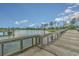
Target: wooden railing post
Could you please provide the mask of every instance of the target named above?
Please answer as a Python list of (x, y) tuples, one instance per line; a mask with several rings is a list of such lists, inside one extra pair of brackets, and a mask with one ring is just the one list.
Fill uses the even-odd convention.
[(54, 41), (56, 41), (56, 34), (55, 32)]
[(40, 43), (42, 47), (43, 44), (43, 37), (40, 37)]
[(32, 36), (32, 47), (34, 45), (33, 38)]
[(13, 27), (12, 33), (14, 39), (15, 36), (15, 29)]
[(36, 37), (36, 45), (39, 45), (40, 43), (40, 37)]
[(3, 57), (4, 53), (4, 45), (5, 44), (1, 43), (1, 54)]
[(40, 36), (39, 38), (39, 45), (40, 43)]
[(35, 37), (36, 42), (35, 45), (37, 45), (37, 37)]
[(47, 46), (49, 43), (49, 37), (47, 37)]
[(51, 37), (51, 42), (53, 42), (53, 33)]
[(20, 40), (20, 48), (22, 52), (23, 49), (23, 40)]
[(58, 32), (57, 35), (57, 41), (59, 37), (58, 36)]

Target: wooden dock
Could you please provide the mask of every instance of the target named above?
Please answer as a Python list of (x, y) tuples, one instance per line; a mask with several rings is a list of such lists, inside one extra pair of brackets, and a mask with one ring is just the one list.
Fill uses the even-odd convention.
[[(22, 36), (22, 37), (13, 37), (13, 38), (7, 38), (7, 39), (0, 40), (0, 55), (5, 56), (6, 55), (8, 56), (8, 55), (17, 55), (17, 54), (21, 54), (22, 52), (27, 51), (29, 52), (28, 50), (30, 50), (30, 51), (36, 51), (36, 50), (40, 50), (40, 52), (38, 51), (39, 53), (36, 53), (37, 55), (48, 55), (49, 54), (49, 55), (55, 55), (50, 53), (51, 53), (41, 49), (43, 46), (47, 45), (53, 42), (54, 41), (58, 40), (59, 37), (62, 35), (65, 31), (67, 31), (67, 29), (63, 29), (56, 32), (53, 32), (53, 33), (48, 33), (43, 35), (32, 35), (32, 36), (24, 36), (24, 37)], [(40, 53), (44, 52), (43, 54), (40, 54)], [(34, 47), (36, 47), (34, 48)], [(44, 54), (44, 53), (46, 53)], [(32, 49), (32, 50), (31, 50)], [(41, 50), (40, 50), (41, 49)], [(42, 51), (41, 50), (42, 50)], [(34, 54), (34, 53), (33, 53)], [(29, 54), (30, 55), (30, 54)]]
[(78, 32), (75, 30), (69, 30), (61, 36), (60, 39), (56, 40), (56, 41), (42, 47), (35, 47), (28, 49), (30, 50), (24, 51), (24, 52), (17, 55), (18, 56), (79, 56), (79, 32)]

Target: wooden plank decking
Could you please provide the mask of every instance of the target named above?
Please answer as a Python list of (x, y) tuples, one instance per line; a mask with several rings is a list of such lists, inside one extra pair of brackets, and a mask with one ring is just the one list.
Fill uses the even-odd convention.
[(61, 56), (79, 56), (79, 32), (78, 32), (75, 30), (68, 30), (67, 32), (62, 35), (63, 36), (59, 38), (61, 39), (54, 41), (56, 42), (53, 42), (50, 44), (43, 47), (41, 48), (43, 49), (41, 49), (37, 47), (30, 48), (29, 50), (25, 51), (24, 52), (17, 55), (18, 56), (56, 56), (54, 55)]

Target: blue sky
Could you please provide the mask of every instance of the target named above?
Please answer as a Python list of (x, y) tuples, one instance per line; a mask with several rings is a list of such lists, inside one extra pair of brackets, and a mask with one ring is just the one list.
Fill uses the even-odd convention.
[[(57, 18), (59, 17), (66, 16), (69, 14), (73, 13), (73, 11), (72, 10), (68, 10), (71, 12), (69, 13), (67, 13), (66, 10), (69, 6), (70, 7), (76, 6), (74, 4), (60, 3), (61, 4), (57, 3), (58, 4), (54, 3), (50, 4), (43, 3), (45, 4), (33, 4), (35, 3), (31, 4), (26, 4), (28, 3), (24, 4), (10, 4), (12, 3), (8, 4), (9, 3), (5, 4), (0, 4), (0, 27), (26, 27), (39, 26), (41, 23), (53, 21)], [(75, 12), (76, 11), (78, 11), (79, 9), (77, 5)], [(73, 8), (69, 8), (71, 9)], [(74, 8), (72, 9), (74, 10)], [(61, 15), (62, 14), (64, 15)]]

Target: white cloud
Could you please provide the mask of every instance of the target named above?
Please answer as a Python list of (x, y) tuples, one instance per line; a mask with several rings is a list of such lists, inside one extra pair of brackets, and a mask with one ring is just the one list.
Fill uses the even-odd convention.
[(62, 17), (58, 18), (55, 18), (56, 23), (57, 22), (59, 22), (63, 21), (63, 18)]
[(64, 10), (65, 11), (61, 13), (56, 16), (65, 16), (63, 15), (71, 13), (76, 12), (72, 10), (72, 8), (77, 7), (79, 4), (75, 5), (77, 4), (70, 4), (73, 6), (69, 6)]
[(64, 10), (65, 11), (57, 15), (60, 16), (65, 16), (63, 15), (71, 13), (75, 12), (71, 9), (76, 6), (71, 7), (73, 6), (70, 6), (68, 7)]
[(68, 24), (71, 22), (69, 21), (65, 22)]
[[(65, 21), (67, 24), (70, 23), (71, 19), (69, 18), (78, 17), (79, 17), (79, 12), (71, 10), (73, 9), (74, 9), (74, 8), (79, 6), (79, 4), (71, 4), (73, 5), (68, 7), (64, 10), (65, 11), (59, 14), (60, 17), (56, 18), (55, 20), (56, 22), (60, 22)], [(65, 17), (66, 14), (70, 14), (66, 16)]]
[(70, 15), (68, 16), (64, 16), (63, 18), (64, 20), (68, 20)]
[(46, 24), (48, 22), (41, 22), (41, 24)]
[(77, 5), (74, 5), (72, 6), (67, 7), (70, 9), (77, 7)]
[(70, 18), (69, 20), (70, 15), (61, 17), (55, 19), (56, 23), (57, 23), (56, 26), (62, 26), (61, 23), (66, 25), (70, 23)]
[(66, 21), (68, 20), (70, 16), (62, 16), (64, 17), (55, 18), (56, 23), (57, 22), (61, 22)]
[(69, 8), (67, 8), (67, 10), (66, 8), (64, 12), (67, 13), (71, 13), (75, 11), (73, 11)]
[(27, 20), (23, 20), (19, 21), (16, 21), (15, 23), (16, 25), (23, 24), (27, 23), (29, 21)]
[(79, 3), (74, 3), (76, 4), (72, 4), (72, 6), (67, 7), (71, 9), (72, 8), (74, 8), (79, 6)]
[(70, 6), (68, 8), (70, 9), (74, 7)]
[(66, 15), (63, 13), (61, 13), (61, 15)]
[(65, 13), (61, 13), (56, 16), (61, 16), (65, 15)]
[(31, 25), (28, 26), (31, 27), (35, 26), (35, 24), (31, 24)]
[(27, 23), (29, 21), (27, 20), (24, 20), (20, 21), (20, 23)]
[(69, 6), (64, 10), (65, 11), (61, 13), (56, 16), (64, 16), (66, 14), (70, 14), (76, 12), (71, 9), (74, 9), (75, 7), (79, 7), (79, 3), (73, 3), (69, 5), (72, 5), (70, 6)]
[(15, 24), (19, 25), (19, 22), (17, 21), (16, 20)]

